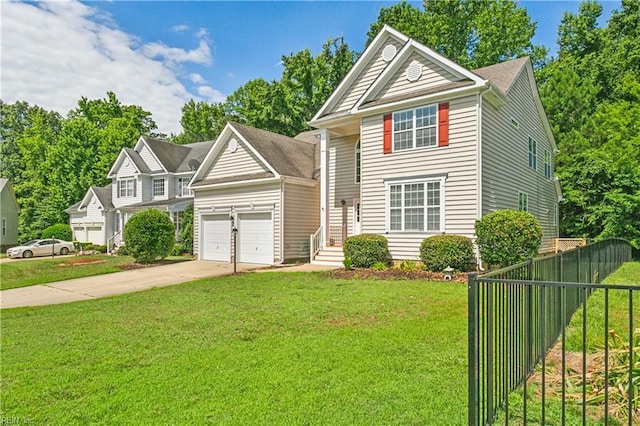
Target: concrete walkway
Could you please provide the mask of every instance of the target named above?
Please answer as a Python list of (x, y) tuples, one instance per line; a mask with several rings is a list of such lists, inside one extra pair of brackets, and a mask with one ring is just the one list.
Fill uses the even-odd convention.
[[(92, 299), (162, 287), (208, 277), (213, 277), (231, 274), (233, 270), (233, 265), (228, 263), (208, 261), (187, 261), (169, 265), (157, 266), (95, 276), (0, 291), (0, 308), (6, 308), (58, 304)], [(243, 272), (264, 267), (264, 265), (248, 264), (237, 264), (237, 272)]]

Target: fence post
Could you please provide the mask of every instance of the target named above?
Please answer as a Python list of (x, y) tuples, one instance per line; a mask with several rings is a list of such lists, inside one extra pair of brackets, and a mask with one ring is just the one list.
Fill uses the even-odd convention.
[(476, 315), (476, 288), (477, 284), (475, 280), (477, 274), (471, 271), (468, 275), (468, 425), (471, 426), (478, 424), (477, 413), (476, 409), (477, 405), (477, 400), (476, 388), (478, 381), (478, 373), (476, 369), (476, 328), (477, 324), (475, 323)]
[(534, 267), (533, 258), (531, 257), (530, 256), (527, 260), (528, 264), (527, 265), (527, 279), (528, 281), (532, 281), (533, 279), (534, 271)]

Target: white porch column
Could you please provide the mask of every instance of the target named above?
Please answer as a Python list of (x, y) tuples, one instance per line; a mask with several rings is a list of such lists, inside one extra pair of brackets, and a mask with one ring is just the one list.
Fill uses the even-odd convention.
[(330, 138), (328, 129), (322, 128), (320, 131), (320, 193), (321, 225), (323, 232), (323, 247), (326, 247), (329, 239), (329, 205), (330, 207), (329, 198), (329, 148)]

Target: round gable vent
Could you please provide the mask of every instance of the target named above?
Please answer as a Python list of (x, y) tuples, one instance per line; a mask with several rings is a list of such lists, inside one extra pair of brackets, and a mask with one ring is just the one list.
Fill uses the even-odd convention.
[(238, 147), (238, 143), (236, 139), (234, 138), (230, 140), (228, 146), (228, 150), (233, 153), (236, 152), (236, 151)]
[(382, 52), (382, 57), (384, 61), (388, 62), (392, 60), (396, 54), (397, 50), (395, 46), (390, 44), (385, 47)]
[(407, 69), (406, 74), (407, 80), (412, 81), (410, 82), (416, 81), (421, 77), (422, 71), (422, 64), (417, 61), (413, 61), (409, 66)]

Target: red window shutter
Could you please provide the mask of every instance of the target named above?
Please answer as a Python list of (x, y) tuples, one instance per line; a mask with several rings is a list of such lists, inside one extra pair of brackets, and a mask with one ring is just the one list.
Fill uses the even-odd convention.
[(438, 130), (439, 134), (438, 141), (438, 146), (449, 146), (449, 103), (440, 103), (438, 106)]
[(386, 154), (392, 153), (392, 114), (386, 114), (383, 118), (383, 153)]

